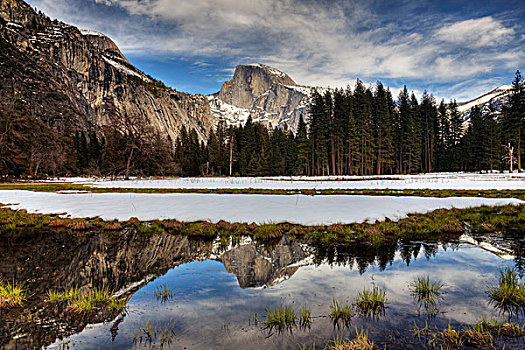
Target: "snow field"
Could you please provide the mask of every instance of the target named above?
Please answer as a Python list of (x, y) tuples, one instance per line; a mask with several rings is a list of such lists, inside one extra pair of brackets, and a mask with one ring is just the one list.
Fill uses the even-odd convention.
[(74, 193), (66, 194), (9, 190), (0, 192), (0, 202), (13, 209), (26, 209), (32, 213), (65, 213), (71, 217), (99, 217), (109, 220), (113, 219), (126, 220), (134, 216), (141, 220), (172, 219), (189, 222), (203, 220), (213, 222), (223, 220), (231, 222), (254, 222), (258, 224), (287, 222), (308, 225), (325, 225), (339, 223), (350, 223), (368, 221), (383, 220), (387, 217), (394, 220), (404, 218), (410, 213), (423, 213), (442, 208), (462, 208), (485, 205), (519, 204), (524, 202), (516, 199), (498, 199), (458, 197), (444, 198), (376, 196), (349, 196), (261, 195), (178, 194), (101, 193), (97, 194), (89, 193), (84, 194)]
[(256, 178), (234, 177), (186, 178), (148, 179), (120, 180), (113, 181), (106, 179), (78, 178), (64, 179), (60, 181), (88, 184), (96, 187), (111, 188), (153, 188), (218, 189), (224, 188), (233, 189), (245, 189), (249, 188), (260, 189), (391, 189), (395, 190), (412, 189), (440, 189), (463, 190), (525, 190), (525, 173), (503, 174), (470, 174), (448, 173), (434, 173), (432, 174), (413, 175), (371, 176), (304, 177), (260, 177)]

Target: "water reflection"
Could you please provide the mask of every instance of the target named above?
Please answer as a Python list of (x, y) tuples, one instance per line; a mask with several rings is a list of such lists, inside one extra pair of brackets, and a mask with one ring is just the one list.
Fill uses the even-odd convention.
[[(409, 292), (409, 286), (417, 276), (430, 275), (443, 279), (447, 293), (440, 306), (441, 312), (432, 322), (436, 326), (471, 323), (482, 315), (498, 317), (498, 310), (490, 306), (484, 292), (488, 283), (495, 280), (499, 267), (514, 264), (482, 249), (457, 242), (403, 242), (375, 247), (354, 242), (333, 246), (291, 240), (286, 236), (272, 244), (263, 244), (246, 237), (237, 242), (187, 240), (184, 236), (164, 234), (144, 236), (129, 231), (119, 235), (94, 234), (78, 237), (63, 233), (44, 232), (23, 237), (14, 246), (0, 241), (0, 279), (26, 281), (32, 297), (22, 312), (26, 316), (22, 321), (19, 314), (0, 314), (0, 346), (9, 349), (35, 347), (52, 343), (57, 337), (82, 332), (72, 338), (73, 348), (111, 347), (115, 349), (144, 348), (160, 342), (160, 338), (147, 342), (134, 341), (140, 329), (147, 328), (146, 323), (163, 330), (173, 326), (174, 337), (164, 347), (211, 348), (221, 347), (244, 348), (246, 343), (253, 344), (253, 348), (296, 348), (299, 343), (321, 344), (334, 336), (349, 336), (348, 328), (334, 328), (328, 317), (333, 299), (349, 304), (359, 292), (374, 285), (385, 289), (388, 303), (380, 320), (353, 315), (352, 327), (367, 328), (372, 339), (395, 348), (418, 348), (418, 343), (409, 332), (409, 328), (421, 320), (417, 312), (418, 303)], [(127, 314), (121, 314), (111, 324), (85, 330), (87, 323), (103, 322), (109, 319), (83, 319), (72, 321), (51, 310), (45, 296), (48, 289), (64, 290), (73, 287), (86, 292), (95, 288), (109, 288), (131, 297)], [(283, 304), (299, 309), (304, 306), (312, 308), (312, 329), (295, 329), (293, 336), (284, 334), (268, 336), (261, 323), (265, 318), (267, 309)], [(515, 266), (522, 269), (524, 248), (521, 237), (504, 245), (515, 255)], [(154, 290), (164, 286), (170, 290), (170, 297), (159, 301)], [(498, 245), (498, 238), (492, 237), (486, 240)], [(254, 315), (260, 321), (254, 325)]]

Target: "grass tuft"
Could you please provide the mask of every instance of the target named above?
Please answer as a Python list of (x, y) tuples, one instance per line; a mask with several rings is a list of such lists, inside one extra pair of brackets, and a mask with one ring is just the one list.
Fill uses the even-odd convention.
[(77, 288), (73, 287), (62, 293), (50, 290), (48, 292), (49, 301), (52, 303), (63, 301), (67, 301), (68, 303), (67, 309), (76, 313), (89, 313), (96, 307), (106, 307), (111, 311), (121, 311), (125, 309), (129, 300), (125, 298), (119, 299), (112, 296), (113, 292), (106, 288), (94, 288), (90, 293), (81, 294)]
[(357, 309), (360, 313), (366, 316), (372, 316), (376, 317), (384, 313), (385, 306), (386, 300), (386, 291), (374, 285), (370, 291), (364, 288), (362, 292), (359, 292), (358, 296), (354, 299), (353, 304)]
[(291, 306), (285, 306), (284, 309), (281, 304), (278, 308), (274, 308), (273, 312), (269, 309), (267, 309), (267, 318), (264, 322), (265, 326), (270, 329), (276, 328), (280, 330), (284, 328), (290, 328), (294, 325), (297, 318), (295, 312)]
[[(378, 350), (378, 347), (368, 338), (368, 333), (363, 330), (359, 331), (355, 328), (356, 338), (349, 340), (344, 340), (341, 338), (337, 338), (333, 339), (331, 343), (327, 345), (324, 349), (327, 350)], [(315, 350), (315, 344), (313, 348)]]
[(340, 324), (338, 323), (342, 323), (344, 327), (349, 327), (351, 323), (351, 319), (353, 315), (351, 306), (347, 304), (343, 304), (333, 299), (332, 303), (330, 306), (330, 312), (329, 316), (335, 326)]
[(300, 327), (307, 328), (309, 328), (311, 324), (311, 310), (305, 306), (303, 306), (303, 307), (299, 312), (299, 323)]
[(13, 283), (7, 282), (2, 282), (0, 279), (0, 310), (4, 308), (11, 308), (21, 306), (27, 299), (27, 290), (24, 288), (23, 284), (19, 284), (13, 281)]
[(48, 290), (47, 294), (50, 302), (53, 303), (55, 303), (61, 301), (62, 297), (62, 295), (60, 292), (52, 291), (53, 290)]
[(418, 299), (420, 305), (418, 309), (418, 315), (422, 304), (428, 314), (432, 316), (436, 316), (439, 311), (438, 304), (440, 297), (444, 292), (442, 292), (442, 288), (444, 287), (444, 283), (439, 280), (431, 282), (429, 276), (424, 277), (418, 277), (411, 285), (411, 294)]
[(173, 298), (173, 293), (172, 289), (167, 286), (167, 284), (162, 284), (164, 285), (159, 285), (155, 286), (154, 293), (157, 299), (163, 302), (169, 301), (169, 300)]
[(504, 269), (500, 269), (500, 273), (499, 282), (497, 286), (490, 287), (487, 293), (490, 298), (490, 302), (496, 304), (496, 306), (506, 312), (513, 314), (517, 314), (525, 308), (525, 285), (519, 281), (517, 271), (513, 268), (508, 267)]

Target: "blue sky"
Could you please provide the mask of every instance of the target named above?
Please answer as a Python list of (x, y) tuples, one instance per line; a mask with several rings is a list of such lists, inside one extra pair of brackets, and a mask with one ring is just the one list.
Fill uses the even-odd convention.
[(28, 0), (30, 4), (52, 17), (77, 26), (102, 32), (113, 39), (132, 63), (142, 70), (180, 91), (209, 94), (218, 91), (224, 81), (230, 78), (237, 64), (259, 62), (275, 67), (289, 74), (298, 84), (337, 87), (353, 85), (357, 77), (369, 84), (379, 80), (391, 87), (394, 93), (405, 84), (415, 92), (429, 91), (439, 98), (468, 100), (503, 84), (510, 84), (517, 68), (525, 69), (525, 1), (485, 0), (448, 1), (416, 0), (406, 1), (246, 0)]

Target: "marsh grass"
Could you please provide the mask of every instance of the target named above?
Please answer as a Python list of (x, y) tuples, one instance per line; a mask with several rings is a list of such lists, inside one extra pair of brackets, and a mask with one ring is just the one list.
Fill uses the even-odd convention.
[(218, 233), (216, 225), (208, 222), (192, 222), (182, 226), (184, 226), (182, 230), (183, 234), (188, 235), (188, 236), (205, 240), (211, 240), (216, 238)]
[(62, 294), (58, 292), (52, 290), (48, 290), (47, 294), (50, 302), (53, 303), (55, 303), (61, 301), (62, 297)]
[[(344, 339), (339, 337), (335, 338), (328, 344), (322, 349), (326, 350), (378, 350), (378, 347), (370, 340), (368, 336), (368, 332), (364, 330), (359, 331), (356, 327), (355, 331), (356, 337), (350, 340), (348, 339)], [(313, 348), (310, 348), (315, 350), (315, 343)]]
[(18, 307), (22, 305), (26, 301), (28, 296), (23, 284), (19, 284), (15, 282), (4, 282), (0, 280), (0, 309)]
[(158, 344), (159, 348), (163, 350), (165, 346), (169, 346), (173, 340), (175, 324), (176, 323), (172, 323), (167, 326), (168, 327), (152, 326), (151, 321), (147, 321), (144, 327), (141, 327), (137, 330), (136, 328), (133, 332), (133, 340), (135, 344), (140, 344), (145, 343), (150, 344)]
[(341, 322), (344, 327), (350, 328), (349, 327), (351, 323), (351, 319), (353, 316), (352, 309), (351, 305), (341, 303), (333, 298), (330, 308), (330, 312), (329, 317), (332, 321), (335, 328), (336, 324), (338, 327)]
[(102, 229), (105, 231), (119, 231), (123, 229), (123, 227), (121, 223), (117, 221), (113, 221), (111, 222), (107, 222), (103, 224)]
[(168, 287), (167, 284), (162, 284), (164, 285), (159, 285), (155, 286), (154, 293), (155, 297), (162, 302), (165, 302), (170, 300), (173, 298), (174, 294), (171, 288)]
[(439, 280), (431, 282), (429, 276), (424, 277), (418, 277), (415, 281), (411, 283), (410, 287), (410, 291), (413, 296), (417, 299), (419, 304), (418, 311), (419, 316), (421, 307), (422, 305), (430, 316), (436, 316), (439, 311), (438, 305), (443, 293), (442, 288), (444, 287), (444, 283)]
[(505, 320), (501, 324), (497, 319), (493, 318), (489, 320), (483, 316), (481, 320), (474, 324), (473, 324), (471, 328), (480, 332), (487, 331), (496, 336), (504, 336), (509, 338), (514, 337), (518, 337), (525, 336), (525, 324), (521, 326), (519, 324)]
[(123, 311), (127, 306), (127, 302), (130, 300), (126, 298), (116, 298), (111, 295), (114, 293), (107, 288), (96, 288), (87, 293), (83, 294), (79, 292), (78, 288), (73, 287), (61, 293), (56, 291), (50, 290), (47, 293), (50, 303), (55, 303), (63, 301), (68, 301), (67, 309), (73, 312), (85, 314), (90, 312), (95, 308), (106, 308), (111, 311)]
[(431, 332), (427, 321), (425, 321), (425, 327), (423, 328), (418, 327), (415, 321), (414, 322), (414, 328), (411, 330), (409, 331), (419, 338), (420, 339), (422, 335), (425, 336), (427, 336), (431, 334)]
[(254, 236), (256, 239), (263, 240), (269, 240), (281, 238), (283, 234), (284, 229), (285, 229), (282, 224), (262, 224), (257, 227), (254, 232)]
[(374, 285), (371, 290), (364, 288), (362, 292), (360, 292), (354, 300), (353, 304), (360, 313), (365, 316), (370, 317), (377, 317), (384, 314), (385, 310), (386, 296), (386, 291)]
[(451, 327), (450, 323), (443, 331), (437, 332), (433, 335), (429, 342), (432, 347), (436, 348), (439, 342), (443, 343), (445, 349), (457, 349), (462, 348), (465, 340), (462, 336), (461, 333)]
[(511, 314), (517, 314), (525, 309), (525, 285), (519, 280), (517, 272), (514, 268), (508, 267), (504, 269), (500, 269), (500, 274), (498, 284), (499, 285), (490, 287), (487, 292), (490, 298), (490, 302), (503, 311)]
[(180, 234), (199, 239), (216, 239), (218, 235), (224, 244), (229, 236), (234, 241), (238, 241), (243, 234), (264, 241), (272, 241), (287, 235), (292, 239), (303, 239), (324, 246), (334, 246), (352, 241), (368, 243), (375, 247), (389, 243), (397, 242), (403, 239), (447, 240), (459, 238), (466, 227), (475, 232), (525, 230), (525, 205), (509, 205), (499, 207), (484, 206), (464, 209), (440, 209), (424, 214), (409, 214), (407, 218), (394, 222), (388, 219), (382, 222), (307, 226), (284, 223), (271, 223), (260, 225), (241, 223), (229, 223), (222, 221), (216, 224), (205, 222), (192, 222), (186, 223), (170, 220), (142, 222), (135, 217), (125, 222), (111, 221), (102, 221), (98, 218), (71, 219), (58, 217), (54, 215), (29, 214), (23, 210), (16, 211), (0, 207), (0, 236), (12, 243), (17, 239), (19, 233), (35, 232), (47, 228), (58, 231), (80, 232), (91, 229), (105, 232), (122, 230), (130, 227), (140, 234), (146, 236), (168, 232), (172, 234)]
[(121, 311), (127, 308), (127, 304), (129, 300), (129, 298), (123, 298), (119, 299), (115, 298), (110, 298), (109, 301), (108, 307), (110, 311)]
[(135, 228), (139, 234), (147, 236), (155, 234), (159, 234), (164, 232), (163, 228), (162, 228), (158, 222), (136, 222), (133, 224)]
[(311, 310), (305, 306), (303, 306), (298, 313), (299, 322), (299, 326), (305, 328), (309, 328), (311, 324)]
[(487, 320), (484, 316), (481, 320), (461, 330), (456, 330), (450, 325), (441, 331), (431, 332), (426, 322), (424, 329), (419, 328), (415, 325), (414, 330), (410, 331), (420, 338), (422, 335), (430, 337), (428, 343), (432, 348), (455, 349), (459, 349), (464, 347), (473, 348), (494, 348), (494, 337), (520, 337), (525, 336), (524, 326), (519, 325), (511, 322), (505, 321), (501, 323), (496, 319)]
[(291, 329), (292, 326), (295, 325), (296, 319), (297, 317), (295, 312), (291, 306), (284, 306), (280, 305), (279, 307), (274, 308), (274, 310), (266, 309), (267, 315), (267, 319), (264, 321), (265, 327), (271, 330), (275, 328), (276, 329), (281, 330), (285, 328)]

